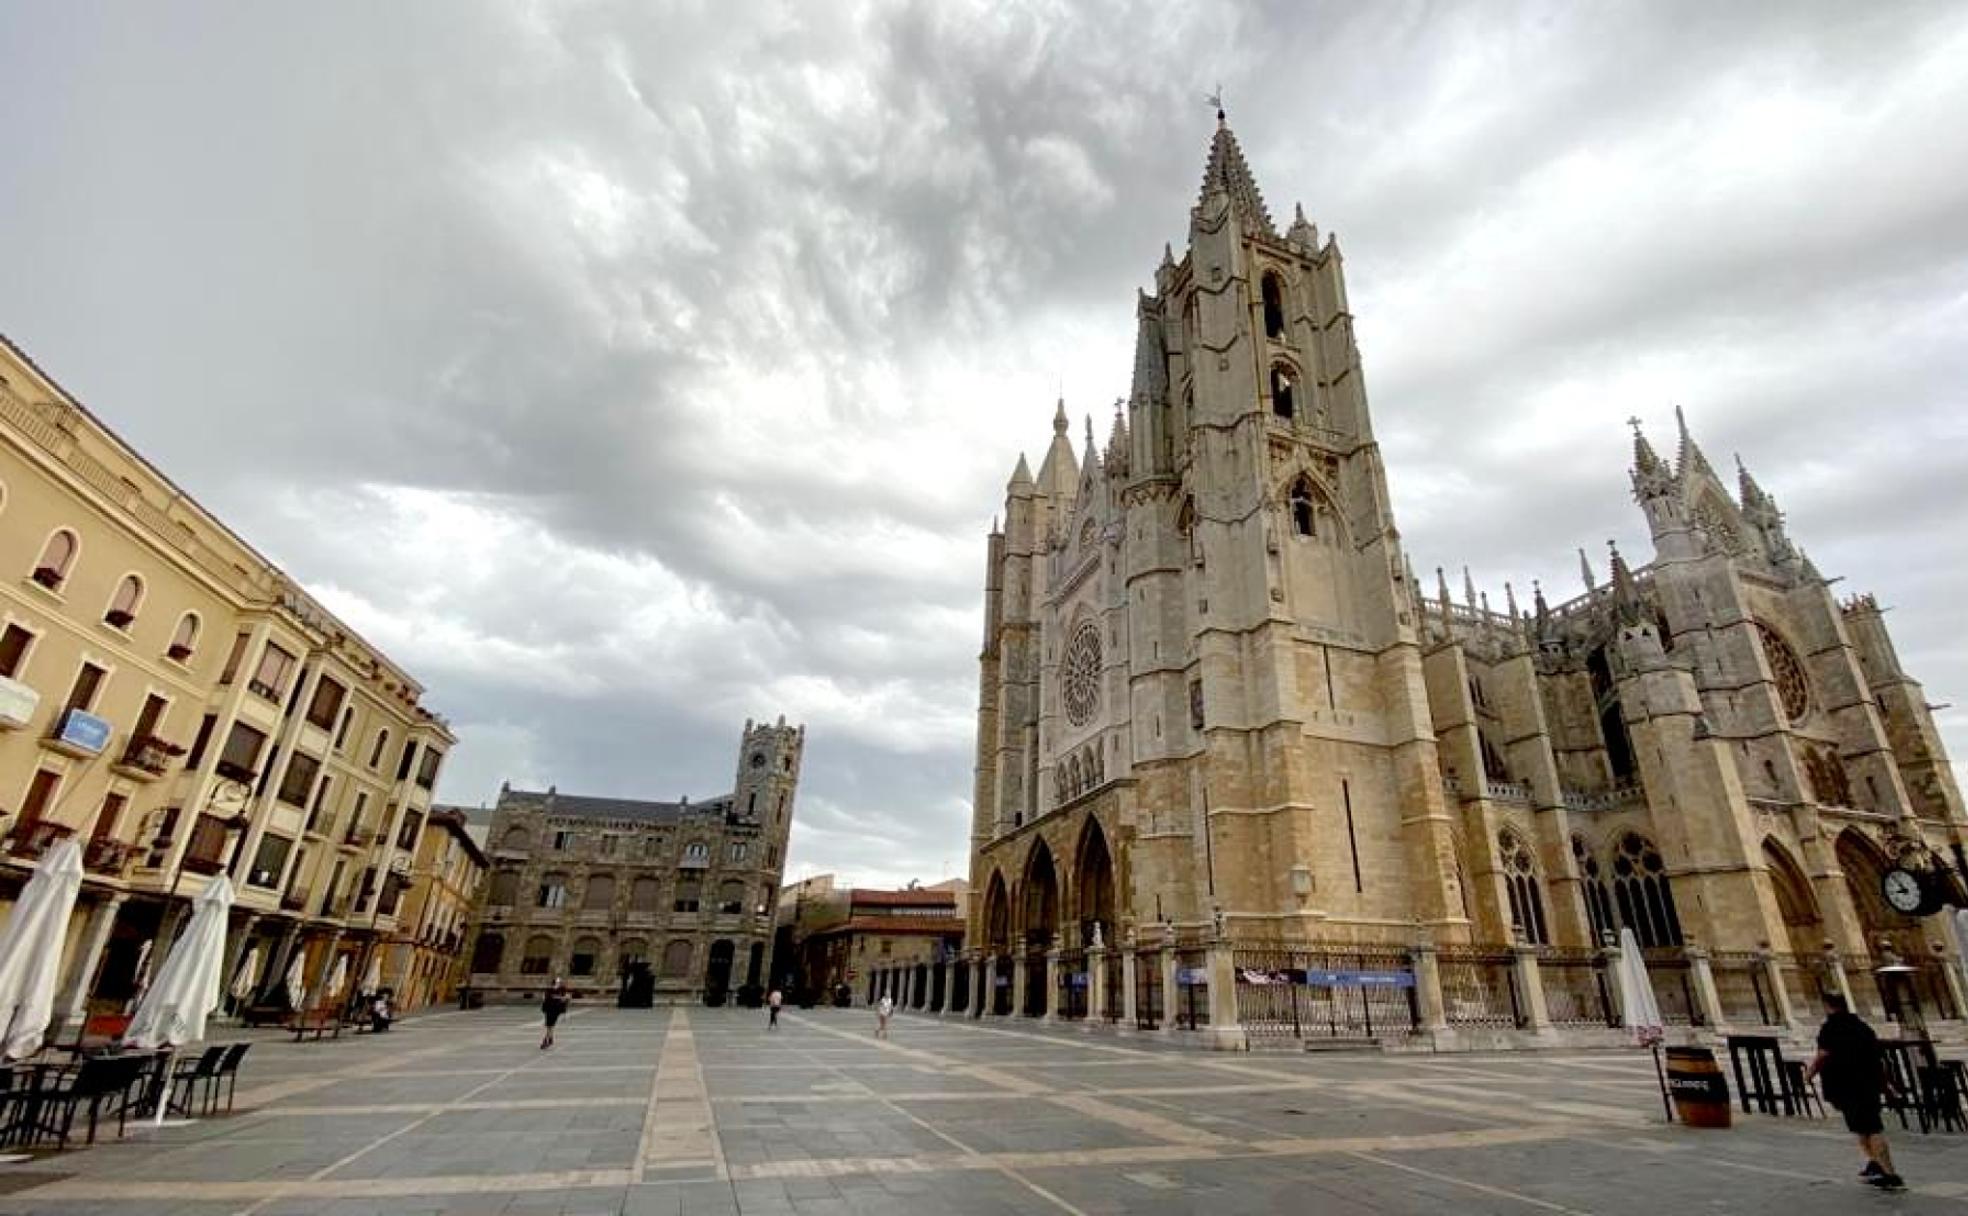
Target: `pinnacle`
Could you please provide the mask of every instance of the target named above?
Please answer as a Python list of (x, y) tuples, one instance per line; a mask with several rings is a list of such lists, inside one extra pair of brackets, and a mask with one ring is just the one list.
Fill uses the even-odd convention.
[(1063, 435), (1068, 431), (1068, 420), (1064, 405), (1063, 395), (1057, 400), (1055, 415), (1053, 421), (1054, 434)]
[(1228, 198), (1232, 209), (1244, 224), (1272, 236), (1276, 235), (1270, 216), (1235, 136), (1219, 111), (1219, 125), (1214, 135), (1204, 173), (1200, 201), (1206, 200), (1213, 191), (1221, 190)]

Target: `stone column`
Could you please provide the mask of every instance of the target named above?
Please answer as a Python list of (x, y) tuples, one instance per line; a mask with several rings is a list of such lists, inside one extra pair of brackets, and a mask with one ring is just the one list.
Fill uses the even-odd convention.
[(1055, 945), (1047, 950), (1045, 957), (1044, 978), (1045, 989), (1043, 996), (1041, 1021), (1047, 1023), (1059, 1021), (1059, 987), (1061, 956), (1059, 948)]
[(1107, 1000), (1107, 983), (1106, 962), (1109, 951), (1104, 947), (1093, 947), (1086, 952), (1086, 961), (1088, 981), (1087, 1014), (1083, 1022), (1087, 1026), (1104, 1023)]
[(982, 1019), (990, 1007), (989, 1002), (991, 998), (990, 986), (994, 972), (992, 955), (985, 953), (979, 956), (975, 963), (976, 981), (973, 987), (971, 1017)]
[(1695, 999), (1708, 1029), (1718, 1034), (1722, 1032), (1725, 1017), (1713, 975), (1710, 955), (1705, 947), (1690, 945), (1683, 949), (1689, 962), (1691, 982)]
[(1446, 1032), (1448, 1028), (1444, 995), (1441, 985), (1438, 951), (1433, 941), (1420, 941), (1410, 951), (1415, 981), (1417, 1005), (1421, 1032), (1432, 1035)]
[(1248, 1038), (1240, 1022), (1233, 948), (1228, 941), (1218, 938), (1210, 943), (1205, 957), (1209, 984), (1209, 1005), (1210, 1023), (1206, 1041), (1215, 1050), (1248, 1050)]
[(1176, 1030), (1182, 995), (1177, 979), (1176, 953), (1172, 941), (1165, 941), (1161, 949), (1158, 961), (1162, 977), (1163, 1009), (1159, 1029), (1164, 1035), (1172, 1035)]
[(1771, 950), (1763, 949), (1758, 951), (1758, 963), (1771, 1007), (1773, 1024), (1791, 1029), (1797, 1028), (1796, 1013), (1793, 1007), (1782, 967)]
[(1138, 959), (1132, 944), (1122, 946), (1122, 981), (1123, 987), (1119, 1033), (1124, 1034), (1134, 1034), (1138, 1026)]
[(1029, 968), (1026, 956), (1014, 955), (1012, 959), (1011, 990), (1012, 995), (1010, 1013), (1012, 1017), (1024, 1016), (1025, 1000)]
[(1536, 1034), (1543, 1035), (1552, 1032), (1553, 1026), (1542, 982), (1536, 947), (1525, 942), (1512, 945), (1513, 972), (1517, 988), (1523, 1027)]
[(71, 1025), (80, 1026), (86, 1016), (87, 1004), (106, 943), (125, 899), (123, 894), (114, 894), (95, 902), (77, 943), (65, 983), (55, 1002), (55, 1025), (51, 1026), (47, 1037), (50, 1042)]

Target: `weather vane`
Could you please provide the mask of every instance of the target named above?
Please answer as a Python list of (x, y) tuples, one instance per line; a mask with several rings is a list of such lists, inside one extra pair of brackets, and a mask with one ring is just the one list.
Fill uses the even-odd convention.
[(1219, 121), (1225, 120), (1225, 114), (1223, 100), (1223, 91), (1220, 82), (1212, 93), (1206, 94), (1205, 101), (1216, 110)]

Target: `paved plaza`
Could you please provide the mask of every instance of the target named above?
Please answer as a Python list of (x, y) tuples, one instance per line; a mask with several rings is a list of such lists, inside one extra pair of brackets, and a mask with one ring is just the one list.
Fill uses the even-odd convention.
[(1650, 1060), (1630, 1052), (1479, 1056), (1339, 1054), (1220, 1055), (1072, 1030), (898, 1016), (890, 1043), (874, 1042), (865, 1010), (790, 1011), (777, 1032), (754, 1010), (576, 1008), (551, 1052), (537, 1049), (536, 1015), (522, 1008), (443, 1014), (404, 1023), (392, 1034), (302, 1045), (267, 1038), (250, 1055), (236, 1114), (0, 1168), (0, 1213), (228, 1213), (769, 1213), (912, 1216), (928, 1213), (1591, 1213), (1968, 1211), (1968, 1136), (1894, 1135), (1909, 1194), (1882, 1196), (1856, 1183), (1854, 1148), (1837, 1123), (1740, 1115), (1734, 1131), (1696, 1132), (1664, 1124)]

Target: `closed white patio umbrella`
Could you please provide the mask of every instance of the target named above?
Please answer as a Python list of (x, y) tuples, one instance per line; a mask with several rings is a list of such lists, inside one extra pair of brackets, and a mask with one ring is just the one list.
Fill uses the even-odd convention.
[(66, 933), (83, 876), (79, 845), (72, 838), (61, 840), (41, 857), (0, 936), (0, 1016), (5, 1018), (0, 1053), (10, 1060), (32, 1055), (41, 1049), (52, 1013)]
[(139, 1005), (125, 1034), (126, 1042), (141, 1048), (179, 1045), (204, 1038), (206, 1018), (219, 1005), (228, 915), (234, 893), (229, 879), (222, 874), (211, 881), (195, 903), (191, 921), (169, 951)]
[(235, 976), (229, 991), (236, 1002), (243, 1003), (249, 999), (257, 982), (260, 963), (260, 950), (258, 945), (250, 947), (238, 972)]
[(348, 956), (344, 954), (338, 956), (323, 990), (324, 1003), (331, 1001), (338, 997), (347, 983), (348, 965)]
[(305, 986), (306, 966), (305, 952), (297, 948), (284, 978), (283, 984), (290, 1008), (298, 1013), (305, 1009), (306, 984)]
[(373, 995), (381, 985), (381, 977), (382, 969), (380, 953), (372, 953), (371, 957), (362, 982), (361, 991)]
[(1631, 928), (1621, 930), (1621, 950), (1617, 973), (1623, 1021), (1629, 1035), (1635, 1044), (1650, 1049), (1653, 1055), (1662, 1092), (1663, 1104), (1670, 1122), (1674, 1118), (1658, 1048), (1665, 1037), (1665, 1027), (1637, 939)]

